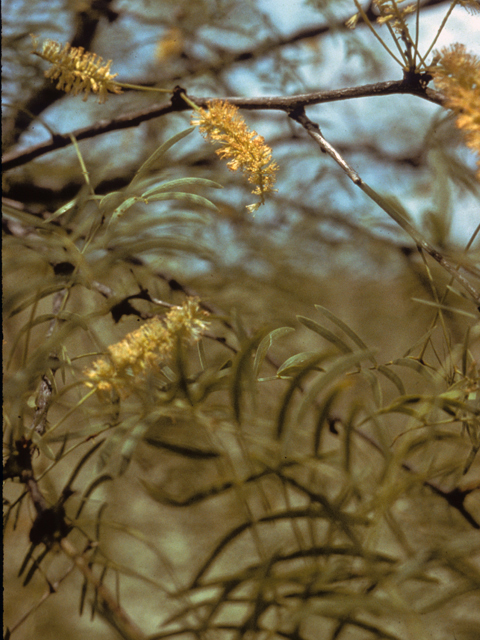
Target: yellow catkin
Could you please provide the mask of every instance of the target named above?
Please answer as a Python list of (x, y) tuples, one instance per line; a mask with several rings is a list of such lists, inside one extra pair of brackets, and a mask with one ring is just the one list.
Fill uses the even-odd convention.
[(123, 340), (108, 347), (106, 357), (99, 358), (85, 373), (86, 377), (85, 384), (99, 392), (100, 397), (108, 399), (114, 394), (124, 397), (130, 394), (135, 388), (139, 388), (150, 374), (157, 372), (169, 361), (178, 340), (188, 343), (198, 341), (207, 328), (206, 313), (201, 308), (198, 300), (192, 298), (187, 300), (182, 306), (174, 307), (163, 317), (156, 316), (145, 322), (142, 326), (126, 336)]
[[(402, 7), (398, 6), (406, 0), (374, 0), (373, 5), (377, 9), (379, 14), (375, 22), (380, 25), (388, 23), (398, 32), (403, 33), (405, 30), (405, 18), (410, 14), (416, 11), (418, 5), (414, 2)], [(354, 29), (361, 17), (361, 13), (356, 13), (350, 18), (345, 23), (348, 28)]]
[(416, 2), (402, 7), (397, 6), (405, 0), (386, 1), (384, 0), (378, 0), (374, 3), (381, 15), (378, 17), (376, 22), (379, 24), (389, 23), (395, 30), (403, 32), (405, 25), (405, 19), (407, 15), (416, 11), (417, 7)]
[[(462, 44), (456, 43), (435, 53), (436, 64), (432, 69), (435, 85), (444, 95), (446, 99), (446, 106), (456, 114), (456, 125), (463, 132), (467, 146), (480, 155), (480, 59), (476, 56), (467, 52), (466, 47)], [(478, 168), (477, 177), (480, 181), (480, 157), (477, 163)]]
[(99, 96), (99, 103), (105, 103), (109, 92), (118, 94), (123, 92), (114, 80), (118, 74), (110, 74), (111, 59), (104, 63), (102, 58), (93, 53), (86, 52), (83, 47), (76, 48), (67, 43), (63, 46), (57, 42), (50, 40), (45, 40), (41, 51), (32, 52), (51, 64), (51, 68), (45, 72), (45, 76), (57, 82), (56, 89), (75, 95), (85, 93), (84, 101), (91, 92)]
[(272, 151), (263, 138), (254, 131), (250, 131), (236, 107), (224, 101), (216, 100), (208, 103), (207, 108), (195, 112), (192, 117), (192, 124), (197, 125), (204, 137), (214, 142), (220, 142), (223, 146), (215, 152), (221, 157), (228, 160), (227, 165), (230, 170), (235, 171), (240, 170), (247, 176), (248, 182), (254, 185), (253, 194), (259, 196), (261, 202), (246, 206), (253, 213), (260, 205), (265, 203), (265, 194), (274, 191), (273, 187), (275, 183), (278, 166), (272, 159)]

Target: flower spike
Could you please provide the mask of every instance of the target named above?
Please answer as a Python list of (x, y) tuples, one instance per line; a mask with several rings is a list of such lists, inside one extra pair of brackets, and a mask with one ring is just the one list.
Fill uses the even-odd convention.
[[(464, 132), (466, 144), (480, 156), (480, 59), (476, 56), (467, 52), (466, 47), (462, 44), (456, 43), (439, 51), (435, 53), (434, 59), (436, 63), (431, 69), (435, 84), (444, 94), (446, 98), (446, 106), (456, 114), (456, 126)], [(477, 162), (478, 169), (477, 176), (480, 181), (480, 158)]]
[(228, 159), (227, 166), (232, 172), (241, 169), (248, 177), (248, 181), (255, 186), (251, 193), (260, 197), (260, 202), (247, 206), (248, 210), (253, 213), (265, 202), (265, 195), (273, 190), (276, 178), (275, 174), (279, 166), (273, 161), (271, 148), (266, 144), (264, 138), (254, 131), (250, 131), (239, 113), (237, 107), (224, 101), (215, 100), (208, 102), (208, 109), (197, 109), (192, 118), (192, 124), (199, 126), (200, 131), (206, 138), (216, 142), (221, 142), (223, 146), (215, 152), (221, 157)]
[(83, 47), (76, 48), (67, 43), (63, 46), (56, 41), (46, 40), (41, 51), (33, 50), (34, 54), (51, 63), (52, 67), (45, 73), (45, 77), (58, 81), (56, 88), (75, 95), (85, 92), (84, 102), (91, 91), (99, 96), (99, 103), (105, 103), (108, 92), (117, 94), (122, 93), (122, 89), (114, 80), (118, 74), (110, 74), (111, 59), (104, 64), (102, 58), (93, 53), (85, 52)]
[(163, 318), (156, 316), (150, 319), (139, 328), (129, 334), (121, 341), (108, 347), (108, 353), (106, 357), (98, 359), (86, 372), (86, 385), (97, 390), (101, 397), (107, 399), (115, 395), (126, 397), (136, 388), (144, 382), (151, 373), (159, 372), (163, 366), (167, 364), (174, 350), (177, 339), (187, 343), (196, 342), (207, 329), (206, 312), (202, 310), (197, 299), (190, 298), (181, 306), (173, 306)]

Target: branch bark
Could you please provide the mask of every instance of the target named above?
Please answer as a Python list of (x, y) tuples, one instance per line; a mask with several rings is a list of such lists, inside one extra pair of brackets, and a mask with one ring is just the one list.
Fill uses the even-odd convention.
[[(188, 96), (190, 100), (200, 107), (206, 107), (209, 101), (221, 99), (240, 108), (248, 110), (278, 110), (288, 112), (308, 106), (356, 98), (402, 94), (414, 95), (439, 105), (443, 107), (444, 101), (443, 95), (433, 89), (403, 80), (381, 82), (355, 87), (296, 95), (288, 97), (276, 96), (254, 98), (232, 97), (219, 98)], [(172, 91), (172, 99), (168, 102), (139, 111), (127, 114), (108, 120), (102, 120), (92, 125), (64, 134), (55, 135), (51, 140), (25, 149), (5, 154), (2, 160), (2, 171), (7, 171), (27, 163), (34, 159), (72, 144), (72, 134), (77, 141), (91, 138), (103, 134), (138, 126), (142, 123), (171, 113), (191, 110), (190, 106), (180, 97), (179, 92), (186, 93), (180, 86)]]
[(319, 126), (308, 118), (303, 108), (290, 111), (290, 117), (301, 125), (315, 141), (323, 152), (329, 154), (352, 181), (359, 188), (394, 220), (414, 241), (419, 249), (424, 251), (440, 264), (470, 295), (480, 310), (480, 293), (470, 283), (466, 278), (459, 273), (459, 266), (454, 264), (427, 241), (423, 236), (403, 215), (394, 205), (370, 187), (359, 175), (328, 142), (322, 134)]

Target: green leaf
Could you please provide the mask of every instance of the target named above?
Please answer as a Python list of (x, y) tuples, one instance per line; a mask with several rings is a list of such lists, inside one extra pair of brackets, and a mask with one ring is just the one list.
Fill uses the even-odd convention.
[(416, 436), (411, 439), (405, 447), (406, 455), (409, 455), (429, 445), (432, 441), (443, 442), (452, 442), (461, 445), (463, 442), (462, 438), (459, 434), (450, 432), (449, 431), (437, 429), (432, 431), (429, 429), (427, 433)]
[(32, 214), (23, 211), (12, 206), (7, 203), (2, 203), (2, 211), (3, 215), (11, 217), (25, 225), (26, 227), (30, 226), (34, 228), (43, 229), (51, 231), (52, 227), (45, 221), (41, 218)]
[(201, 367), (203, 372), (208, 368), (207, 361), (207, 357), (203, 340), (199, 340), (197, 343), (197, 350)]
[(92, 483), (90, 483), (83, 493), (80, 504), (76, 513), (75, 518), (78, 519), (89, 497), (93, 492), (96, 488), (105, 482), (114, 480), (110, 474), (103, 474), (95, 479)]
[(409, 368), (417, 372), (429, 382), (437, 384), (441, 383), (443, 380), (442, 376), (436, 371), (428, 367), (418, 360), (414, 358), (407, 357), (405, 358), (400, 358), (393, 361), (392, 364)]
[(310, 406), (313, 404), (320, 393), (337, 379), (354, 366), (358, 366), (361, 361), (367, 359), (371, 359), (372, 355), (371, 350), (359, 351), (342, 356), (338, 358), (330, 369), (324, 373), (320, 374), (312, 384), (301, 403), (297, 413), (296, 420), (297, 424), (301, 422)]
[(100, 450), (97, 466), (99, 470), (103, 469), (111, 459), (115, 450), (127, 435), (129, 430), (135, 425), (138, 419), (136, 415), (133, 415), (115, 426), (115, 428), (105, 440), (105, 446)]
[[(282, 436), (286, 419), (287, 413), (294, 394), (297, 388), (299, 388), (302, 378), (311, 371), (318, 370), (318, 365), (329, 356), (324, 352), (319, 352), (313, 353), (309, 352), (298, 354), (287, 360), (281, 368), (283, 375), (285, 371), (291, 372), (295, 371), (296, 373), (292, 380), (285, 394), (281, 404), (277, 420), (276, 435), (279, 440)], [(276, 374), (280, 377), (285, 377), (282, 375)]]
[(333, 344), (341, 351), (344, 353), (351, 353), (352, 349), (340, 338), (338, 337), (329, 330), (310, 319), (303, 316), (297, 316), (297, 318), (304, 326), (318, 334)]
[(162, 440), (154, 437), (147, 437), (143, 440), (151, 446), (155, 448), (171, 452), (184, 457), (192, 459), (207, 459), (218, 458), (221, 454), (215, 451), (202, 449), (198, 447), (184, 445), (180, 445)]
[[(253, 383), (254, 379), (252, 370), (250, 357), (252, 352), (262, 340), (266, 330), (261, 330), (252, 337), (243, 342), (241, 350), (235, 355), (231, 375), (231, 388), (232, 406), (236, 422), (241, 423), (242, 403), (242, 378), (246, 378), (248, 382)], [(253, 394), (254, 389), (252, 386), (251, 390)]]
[[(126, 198), (125, 194), (120, 191), (114, 191), (107, 194), (100, 199), (98, 205), (100, 209), (106, 209), (107, 205), (111, 200), (115, 203), (121, 201)], [(118, 204), (115, 205), (118, 206)]]
[(275, 341), (288, 334), (295, 330), (291, 327), (282, 327), (274, 330), (269, 333), (261, 342), (257, 350), (255, 358), (253, 371), (255, 380), (256, 378), (257, 380), (260, 367), (264, 360), (269, 349)]
[[(421, 422), (423, 422), (426, 415), (432, 408), (432, 404), (424, 402), (428, 399), (420, 395), (407, 395), (395, 399), (394, 401), (387, 406), (382, 408), (377, 411), (376, 415), (382, 415), (390, 413), (400, 413), (417, 419)], [(417, 405), (417, 408), (413, 405)]]
[(202, 402), (211, 392), (225, 389), (228, 384), (231, 372), (230, 367), (217, 370), (217, 369), (213, 367), (207, 369), (201, 374), (196, 382), (191, 385), (190, 389), (192, 402), (195, 404)]
[[(307, 366), (307, 369), (312, 361), (313, 365), (310, 370), (321, 370), (318, 366), (320, 352), (309, 351), (307, 352), (302, 352), (290, 357), (281, 365), (277, 371), (277, 377), (282, 378), (289, 378), (302, 372)], [(322, 357), (326, 357), (326, 353), (322, 352)]]
[(148, 253), (156, 250), (160, 250), (169, 253), (184, 252), (199, 256), (205, 260), (213, 260), (213, 253), (207, 248), (198, 244), (193, 240), (187, 237), (183, 237), (177, 234), (177, 235), (162, 236), (144, 239), (139, 239), (135, 238), (123, 240), (113, 245), (111, 251), (115, 253), (117, 257), (130, 256), (134, 254)]
[(178, 133), (162, 144), (141, 166), (128, 186), (126, 191), (131, 191), (134, 186), (139, 180), (152, 166), (158, 160), (174, 145), (179, 141), (191, 133), (196, 127), (191, 127)]
[(218, 213), (218, 207), (205, 197), (199, 195), (181, 192), (167, 192), (151, 196), (147, 199), (142, 196), (135, 196), (127, 197), (113, 212), (109, 222), (109, 226), (113, 222), (125, 214), (125, 212), (135, 204), (139, 202), (147, 205), (152, 202), (165, 201), (172, 200), (185, 201), (189, 203), (204, 207), (214, 211)]
[(168, 210), (170, 211), (155, 212), (155, 217), (149, 216), (144, 225), (139, 225), (135, 224), (135, 228), (144, 228), (151, 231), (154, 225), (163, 227), (172, 226), (178, 227), (180, 225), (184, 228), (190, 225), (208, 225), (211, 221), (210, 217), (204, 212), (180, 210)]
[(132, 196), (126, 198), (120, 205), (116, 207), (112, 214), (109, 224), (116, 220), (116, 219), (120, 217), (130, 208), (137, 202), (145, 202), (141, 197), (137, 196)]
[(171, 191), (180, 187), (201, 186), (218, 189), (222, 189), (224, 187), (218, 183), (208, 179), (196, 177), (185, 177), (166, 182), (152, 187), (143, 193), (142, 197), (148, 198), (154, 194), (166, 191)]
[(400, 377), (394, 372), (385, 365), (381, 365), (378, 367), (378, 371), (392, 382), (396, 386), (398, 390), (401, 395), (405, 395), (406, 391), (402, 381)]
[(123, 475), (130, 463), (134, 453), (137, 448), (140, 441), (142, 440), (148, 429), (148, 425), (143, 422), (140, 422), (131, 430), (124, 442), (121, 449), (121, 455), (122, 459), (120, 467), (120, 475)]
[[(339, 327), (359, 348), (363, 350), (369, 349), (362, 339), (346, 324), (339, 318), (326, 308), (320, 305), (316, 304), (315, 307), (318, 310), (328, 319)], [(372, 355), (372, 361), (375, 365), (376, 362), (374, 357)]]
[(148, 196), (148, 198), (142, 196), (142, 200), (147, 204), (150, 202), (158, 201), (175, 200), (184, 201), (205, 207), (217, 212), (218, 208), (208, 199), (202, 196), (195, 194), (180, 192), (166, 192), (155, 195)]
[(32, 441), (47, 458), (53, 461), (57, 460), (56, 459), (55, 453), (47, 443), (46, 439), (38, 434), (35, 431), (32, 435)]
[(88, 460), (96, 451), (100, 447), (104, 444), (105, 440), (103, 439), (95, 443), (84, 455), (77, 464), (74, 469), (68, 481), (63, 490), (64, 492), (71, 487), (77, 476), (81, 470), (83, 466)]
[(480, 449), (480, 445), (476, 445), (478, 446), (473, 446), (468, 456), (463, 469), (462, 474), (465, 475), (469, 471), (471, 466), (473, 463), (476, 456), (476, 455)]
[(413, 301), (442, 310), (444, 310), (471, 318), (475, 320), (479, 317), (475, 314), (466, 311), (462, 309), (455, 308), (448, 305), (444, 305), (433, 301), (416, 298), (415, 297), (411, 299)]
[(59, 208), (44, 221), (47, 223), (52, 222), (71, 209), (75, 207), (78, 201), (78, 197), (75, 198)]
[(32, 295), (19, 305), (9, 312), (8, 317), (10, 318), (19, 313), (33, 304), (48, 296), (64, 289), (66, 285), (63, 283), (60, 283), (45, 287), (43, 290)]
[(362, 372), (363, 376), (367, 379), (372, 389), (373, 396), (375, 404), (377, 407), (381, 406), (383, 397), (381, 387), (378, 379), (376, 375), (372, 371), (368, 370), (363, 370)]
[(435, 325), (432, 327), (415, 342), (404, 354), (403, 357), (404, 358), (408, 357), (419, 345), (423, 345), (426, 344), (437, 327), (437, 325)]
[[(480, 409), (468, 403), (459, 401), (452, 397), (446, 394), (436, 395), (408, 395), (397, 398), (388, 406), (380, 410), (379, 413), (399, 412), (405, 412), (404, 409), (407, 405), (409, 415), (420, 416), (419, 419), (426, 415), (431, 411), (435, 409), (440, 409), (456, 419), (458, 411), (470, 413), (474, 416), (480, 415)], [(418, 410), (411, 409), (410, 405), (421, 403)]]

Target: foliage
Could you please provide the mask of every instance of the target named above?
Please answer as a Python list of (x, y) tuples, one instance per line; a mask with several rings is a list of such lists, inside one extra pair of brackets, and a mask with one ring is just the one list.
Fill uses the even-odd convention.
[[(70, 95), (97, 93), (103, 106), (81, 102), (83, 109), (106, 109), (84, 129), (74, 128), (69, 111), (67, 132), (53, 129), (51, 139), (25, 147), (25, 111), (51, 129), (47, 109), (63, 94), (21, 95), (6, 117), (4, 225), (5, 401), (4, 405), (5, 638), (122, 637), (131, 640), (170, 638), (287, 638), (291, 640), (475, 638), (480, 626), (479, 464), (480, 416), (478, 223), (463, 248), (453, 239), (453, 218), (471, 195), (478, 199), (478, 175), (445, 116), (431, 115), (418, 157), (388, 157), (394, 168), (413, 164), (410, 199), (401, 199), (386, 179), (382, 193), (370, 186), (380, 181), (366, 169), (386, 162), (388, 148), (372, 136), (363, 145), (363, 171), (352, 169), (353, 145), (331, 142), (318, 107), (352, 98), (421, 100), (452, 111), (470, 149), (478, 154), (478, 60), (459, 44), (433, 52), (440, 32), (457, 4), (475, 13), (477, 2), (361, 3), (304, 2), (304, 9), (328, 17), (289, 38), (279, 34), (274, 22), (254, 1), (245, 17), (235, 2), (138, 3), (136, 15), (119, 4), (78, 3), (76, 34), (63, 46), (52, 38), (28, 64), (37, 72), (38, 57), (53, 64), (45, 79)], [(403, 79), (322, 92), (307, 79), (324, 54), (315, 40), (295, 69), (287, 47), (324, 36), (343, 37), (347, 58), (373, 59), (386, 53), (403, 72)], [(123, 67), (115, 60), (116, 75), (91, 51), (92, 33), (112, 33), (121, 19), (141, 19), (164, 28), (153, 55), (165, 65), (151, 83), (138, 72), (134, 83), (120, 82)], [(274, 74), (283, 95), (229, 98), (237, 63), (254, 60), (256, 78), (267, 86)], [(431, 4), (446, 4), (437, 34), (424, 50), (419, 43), (419, 27)], [(141, 125), (143, 138), (118, 137), (102, 150), (99, 135)], [(254, 220), (243, 211), (251, 188), (261, 201), (246, 208), (252, 212), (265, 205)], [(6, 25), (11, 49), (21, 58), (25, 33), (14, 40)], [(221, 169), (223, 160), (247, 176), (247, 184)], [(198, 136), (198, 129), (209, 141), (222, 143), (216, 158)], [(169, 94), (168, 103), (148, 102), (157, 92)], [(191, 128), (182, 114), (194, 109)], [(217, 97), (198, 97), (212, 87)], [(414, 216), (412, 198), (424, 214)], [(375, 219), (376, 206), (388, 217)], [(282, 180), (273, 190), (278, 166)]]

